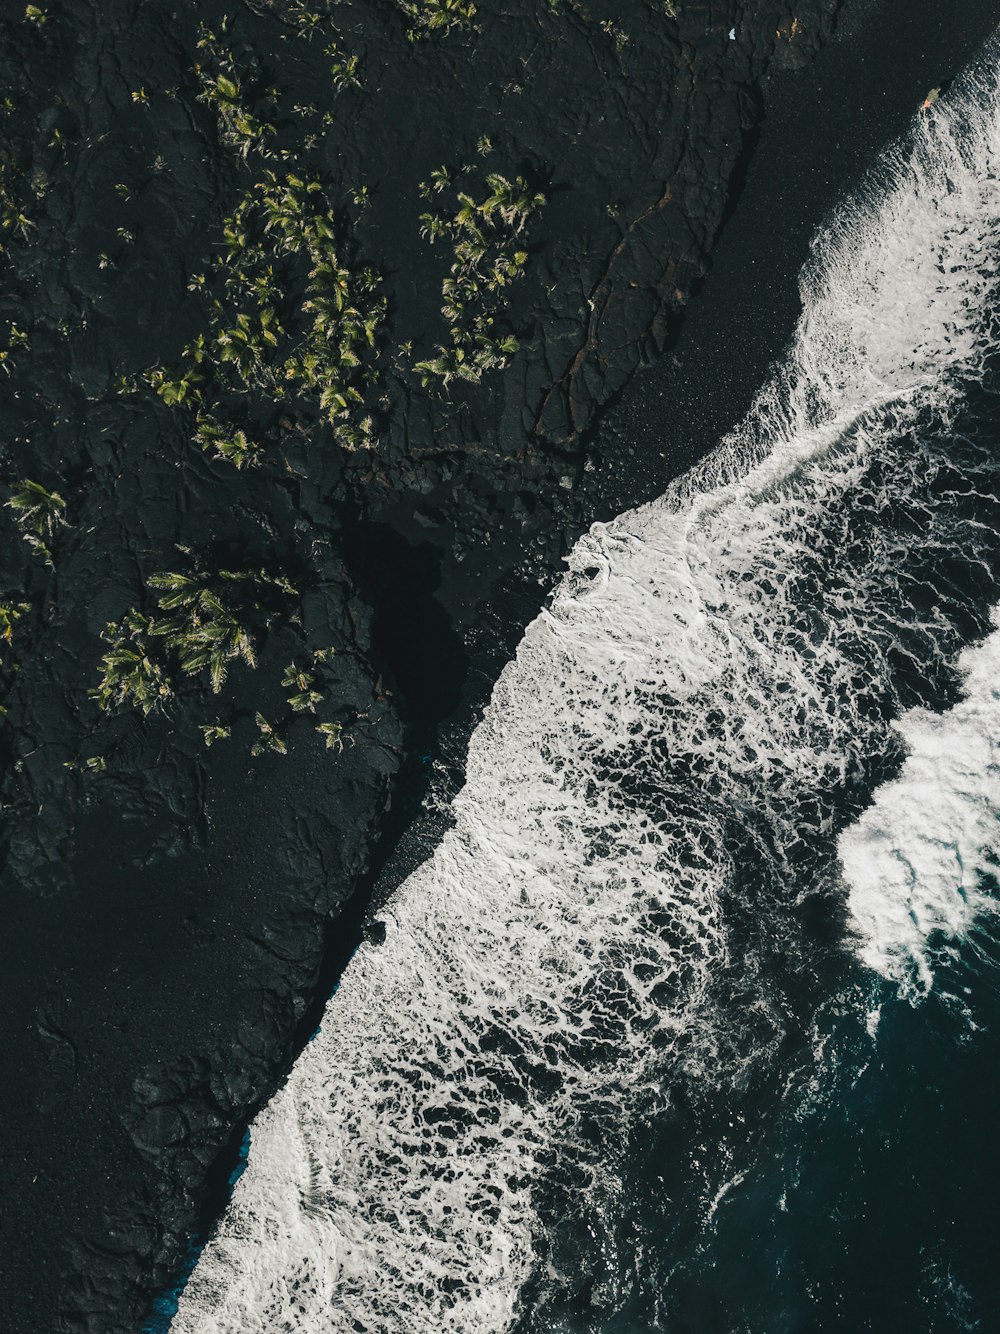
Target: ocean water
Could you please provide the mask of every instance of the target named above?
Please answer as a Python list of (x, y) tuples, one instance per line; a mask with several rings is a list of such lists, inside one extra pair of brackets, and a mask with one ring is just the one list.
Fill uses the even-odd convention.
[(1000, 1327), (995, 1211), (1000, 1169), (992, 1109), (1000, 1081), (996, 859), (1000, 805), (1000, 424), (1000, 98), (996, 50), (928, 112), (818, 234), (801, 282), (804, 311), (787, 354), (740, 427), (658, 501), (592, 530), (501, 678), (471, 746), (452, 831), (386, 907), (387, 940), (359, 950), (286, 1084), (254, 1123), (248, 1166), (180, 1298), (174, 1334), (274, 1334), (595, 1331), (993, 1330)]

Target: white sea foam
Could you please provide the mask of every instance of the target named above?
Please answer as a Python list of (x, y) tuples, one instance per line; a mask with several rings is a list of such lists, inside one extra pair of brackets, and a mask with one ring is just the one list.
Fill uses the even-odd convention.
[(933, 981), (932, 961), (937, 948), (962, 940), (978, 915), (995, 912), (995, 901), (984, 887), (984, 880), (995, 877), (1000, 844), (1000, 632), (998, 628), (981, 644), (964, 652), (960, 660), (965, 698), (941, 715), (918, 708), (907, 713), (898, 725), (909, 754), (898, 777), (878, 789), (874, 803), (839, 839), (840, 858), (850, 888), (849, 905), (861, 934), (861, 956), (870, 967), (906, 986), (928, 989)]
[[(970, 508), (990, 470), (980, 458), (950, 464), (941, 424), (981, 365), (995, 293), (1000, 137), (995, 88), (970, 84), (919, 122), (913, 140), (821, 234), (803, 281), (804, 312), (787, 359), (739, 431), (657, 503), (595, 528), (578, 546), (550, 607), (529, 628), (470, 744), (466, 785), (454, 802), (455, 827), (389, 904), (385, 944), (361, 948), (285, 1086), (255, 1122), (249, 1165), (181, 1300), (174, 1334), (502, 1332), (514, 1323), (526, 1280), (559, 1286), (560, 1252), (546, 1233), (543, 1202), (559, 1191), (568, 1211), (583, 1209), (612, 1176), (610, 1146), (685, 1079), (716, 1078), (777, 1039), (779, 1022), (755, 992), (755, 959), (734, 940), (732, 912), (754, 864), (761, 910), (775, 912), (802, 892), (833, 827), (833, 798), (889, 746), (894, 664), (932, 662), (954, 632), (945, 591), (921, 601), (909, 550), (917, 543), (976, 555), (988, 534)], [(720, 978), (739, 976), (748, 1022), (719, 1011)], [(962, 482), (940, 497), (935, 489), (946, 463)]]

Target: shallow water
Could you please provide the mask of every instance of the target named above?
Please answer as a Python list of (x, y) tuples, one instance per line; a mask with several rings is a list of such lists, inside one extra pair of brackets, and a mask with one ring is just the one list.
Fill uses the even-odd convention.
[(733, 1330), (988, 1328), (997, 1295), (978, 1215), (997, 1167), (979, 1089), (995, 1054), (991, 850), (997, 811), (996, 587), (1000, 564), (996, 327), (1000, 281), (1000, 99), (993, 55), (934, 109), (817, 236), (794, 342), (744, 424), (657, 502), (594, 529), (578, 546), (548, 608), (529, 628), (470, 744), (466, 784), (453, 803), (454, 827), (386, 908), (387, 942), (360, 949), (286, 1085), (254, 1124), (249, 1164), (181, 1299), (174, 1331)]

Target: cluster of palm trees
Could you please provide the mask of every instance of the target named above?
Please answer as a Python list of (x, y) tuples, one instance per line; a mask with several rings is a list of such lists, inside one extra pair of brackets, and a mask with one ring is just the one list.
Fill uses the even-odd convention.
[[(330, 424), (338, 441), (352, 446), (372, 442), (373, 426), (363, 407), (370, 392), (381, 386), (377, 362), (387, 306), (380, 279), (372, 270), (350, 263), (342, 219), (334, 212), (320, 179), (292, 168), (293, 152), (279, 146), (268, 119), (278, 94), (239, 69), (214, 32), (201, 29), (198, 96), (217, 113), (222, 141), (236, 151), (250, 180), (224, 223), (219, 251), (187, 287), (207, 300), (204, 330), (185, 347), (177, 367), (154, 366), (143, 378), (165, 404), (191, 412), (194, 441), (210, 454), (242, 470), (265, 460), (264, 441), (251, 423), (272, 414), (276, 402), (289, 399)], [(192, 557), (192, 569), (154, 574), (147, 583), (150, 606), (136, 606), (105, 628), (100, 680), (92, 695), (105, 711), (127, 706), (148, 714), (174, 700), (184, 682), (202, 680), (218, 695), (233, 664), (256, 666), (260, 637), (277, 617), (294, 626), (297, 593), (290, 583), (263, 570), (209, 569)], [(319, 707), (334, 696), (322, 667), (334, 650), (314, 652), (310, 663), (290, 663), (281, 679), (286, 701), (276, 721), (257, 712), (254, 754), (287, 752), (286, 729), (296, 714), (311, 714), (328, 748), (343, 750), (343, 722), (314, 719)], [(334, 84), (341, 89), (357, 82), (357, 60), (329, 47)], [(206, 747), (230, 736), (231, 718), (200, 726)], [(122, 393), (136, 389), (136, 383), (122, 379)]]
[(207, 411), (197, 413), (194, 439), (202, 448), (239, 469), (259, 464), (263, 451), (260, 445), (249, 438), (245, 430), (224, 423)]
[(35, 225), (25, 211), (25, 201), (20, 196), (20, 188), (24, 179), (24, 173), (12, 159), (2, 150), (4, 123), (12, 114), (15, 108), (11, 97), (0, 97), (0, 257), (4, 254), (10, 240), (14, 238), (26, 239)]
[[(283, 672), (282, 683), (290, 713), (278, 722), (272, 722), (260, 711), (254, 712), (258, 736), (251, 748), (251, 756), (257, 756), (267, 753), (286, 755), (288, 751), (287, 728), (292, 716), (303, 713), (316, 714), (317, 708), (326, 698), (326, 691), (317, 687), (329, 684), (320, 677), (322, 665), (334, 655), (334, 649), (316, 650), (309, 666), (305, 667), (295, 661), (288, 664)], [(326, 749), (344, 751), (344, 723), (339, 721), (324, 721), (316, 724), (313, 730), (324, 738)], [(207, 746), (229, 735), (231, 728), (215, 723), (203, 725), (201, 729)]]
[(173, 698), (183, 677), (206, 673), (213, 693), (221, 691), (230, 663), (240, 660), (253, 669), (257, 664), (255, 637), (268, 628), (277, 612), (298, 596), (295, 588), (286, 578), (263, 571), (239, 571), (221, 569), (152, 574), (148, 585), (156, 592), (157, 614), (147, 615), (133, 607), (119, 621), (108, 624), (103, 637), (110, 646), (102, 659), (103, 676), (93, 695), (104, 710), (128, 704), (147, 714)]
[[(216, 34), (203, 23), (199, 25), (198, 50), (204, 53), (204, 60), (195, 65), (194, 70), (200, 86), (199, 99), (211, 107), (217, 115), (222, 142), (235, 150), (246, 160), (253, 151), (265, 157), (271, 153), (268, 145), (276, 133), (276, 125), (262, 119), (247, 105), (248, 91), (231, 55), (221, 43)], [(274, 90), (268, 90), (267, 101), (274, 102)], [(224, 32), (228, 22), (223, 18), (221, 27)]]
[[(203, 676), (216, 696), (222, 690), (230, 664), (241, 661), (251, 669), (257, 666), (258, 641), (279, 614), (289, 619), (289, 608), (298, 600), (298, 590), (286, 579), (263, 570), (196, 569), (186, 572), (166, 572), (153, 575), (148, 581), (157, 605), (152, 615), (134, 607), (106, 628), (103, 636), (109, 647), (102, 659), (102, 678), (91, 694), (105, 712), (131, 706), (146, 716), (173, 701), (185, 679)], [(281, 679), (287, 710), (277, 722), (269, 721), (259, 710), (254, 714), (258, 735), (250, 754), (287, 754), (286, 728), (297, 714), (313, 714), (330, 698), (331, 680), (327, 666), (337, 652), (332, 648), (314, 650), (306, 664), (294, 660), (286, 665)], [(327, 749), (344, 751), (344, 723), (335, 719), (316, 722), (314, 730), (323, 737)], [(231, 736), (231, 723), (217, 720), (199, 725), (206, 747)], [(10, 639), (12, 627), (26, 608), (0, 602), (0, 636)]]
[(109, 711), (115, 707), (128, 704), (140, 710), (144, 716), (173, 698), (175, 692), (166, 664), (158, 652), (152, 632), (154, 622), (135, 608), (130, 608), (118, 623), (108, 623), (103, 636), (110, 646), (102, 659), (103, 674), (99, 686), (91, 693), (102, 709)]
[(421, 215), (421, 234), (433, 244), (443, 240), (452, 247), (453, 261), (442, 286), (442, 312), (451, 327), (450, 345), (436, 347), (435, 355), (413, 364), (425, 387), (435, 379), (445, 386), (453, 379), (478, 381), (486, 371), (503, 368), (518, 348), (517, 336), (501, 330), (498, 320), (506, 289), (523, 275), (529, 254), (517, 244), (531, 216), (546, 203), (543, 194), (533, 191), (520, 174), (513, 181), (497, 172), (486, 173), (484, 197), (478, 199), (466, 189), (458, 188), (455, 177), (444, 166), (432, 172), (430, 180), (420, 185), (425, 199), (454, 189), (455, 207), (451, 210), (428, 211)]
[[(379, 277), (370, 269), (345, 263), (336, 220), (318, 180), (289, 171), (280, 174), (268, 169), (224, 223), (224, 247), (197, 288), (208, 286), (219, 294), (211, 301), (210, 328), (184, 348), (184, 362), (174, 370), (158, 367), (148, 372), (147, 381), (168, 405), (201, 406), (212, 381), (217, 392), (243, 398), (257, 393), (270, 402), (296, 394), (315, 405), (343, 444), (353, 447), (371, 444), (373, 425), (364, 408), (366, 398), (378, 383), (378, 342), (386, 319), (386, 300)], [(194, 439), (205, 448), (242, 468), (260, 462), (261, 450), (240, 430), (227, 427), (211, 411), (200, 412)]]
[[(191, 406), (201, 401), (210, 368), (204, 334), (199, 334), (183, 351), (184, 362), (181, 368), (173, 372), (161, 367), (156, 367), (147, 372), (145, 379), (167, 406)], [(123, 377), (120, 383), (121, 392), (129, 392), (134, 387), (128, 377)]]
[(425, 32), (445, 34), (453, 28), (471, 27), (477, 12), (476, 4), (471, 0), (399, 0), (400, 7), (411, 21), (411, 37), (417, 37)]
[[(251, 75), (243, 74), (218, 35), (202, 24), (199, 46), (203, 61), (196, 68), (202, 99), (216, 110), (222, 138), (249, 164), (257, 164), (257, 179), (223, 223), (223, 247), (204, 273), (193, 276), (188, 288), (210, 296), (210, 328), (185, 348), (179, 368), (154, 367), (144, 378), (167, 405), (199, 408), (195, 439), (202, 447), (242, 468), (261, 462), (262, 451), (241, 429), (228, 427), (216, 412), (201, 409), (211, 389), (214, 397), (259, 395), (268, 403), (296, 394), (315, 406), (343, 444), (353, 447), (372, 444), (373, 422), (362, 406), (377, 379), (377, 345), (387, 312), (380, 278), (370, 269), (349, 264), (340, 226), (318, 179), (292, 170), (273, 171), (266, 163), (277, 157), (287, 162), (293, 154), (273, 147), (274, 127), (246, 105), (249, 91), (258, 88)], [(338, 89), (357, 82), (357, 62), (334, 43), (326, 52), (334, 56), (333, 77)], [(257, 90), (271, 108), (279, 90)]]
[(302, 311), (311, 318), (281, 365), (286, 383), (316, 395), (321, 411), (344, 444), (355, 446), (371, 443), (371, 419), (356, 419), (368, 393), (378, 382), (377, 343), (386, 319), (387, 303), (378, 274), (365, 267), (349, 268), (338, 244), (336, 221), (325, 200), (320, 182), (289, 172), (281, 178), (269, 171), (258, 187), (264, 234), (275, 238), (279, 254), (306, 260), (309, 266)]
[[(313, 652), (309, 666), (304, 667), (296, 661), (289, 663), (283, 671), (282, 684), (290, 713), (277, 723), (269, 721), (259, 710), (255, 714), (258, 736), (251, 749), (251, 755), (256, 756), (267, 753), (287, 755), (288, 743), (285, 735), (292, 716), (303, 713), (316, 714), (317, 708), (326, 698), (326, 691), (318, 687), (329, 685), (322, 678), (322, 666), (334, 656), (335, 650), (329, 648)], [(339, 721), (322, 721), (313, 729), (324, 738), (326, 749), (344, 751), (344, 724)], [(208, 745), (210, 733), (213, 739), (222, 730), (217, 727), (202, 728)]]
[[(337, 655), (333, 647), (313, 651), (309, 665), (305, 667), (294, 661), (286, 667), (282, 680), (288, 706), (292, 714), (308, 713), (316, 716), (317, 707), (326, 701), (330, 687), (330, 678), (323, 668)], [(324, 721), (316, 724), (314, 731), (324, 737), (327, 749), (343, 750), (344, 723), (337, 721)]]
[(327, 45), (324, 52), (331, 60), (331, 78), (336, 92), (342, 92), (349, 88), (357, 88), (361, 87), (360, 70), (360, 57), (355, 53), (348, 53), (336, 38)]
[(293, 662), (286, 667), (282, 680), (282, 685), (285, 690), (288, 704), (293, 713), (308, 712), (315, 714), (317, 705), (323, 701), (324, 695), (322, 691), (316, 689), (317, 681), (315, 673)]
[[(294, 166), (269, 120), (277, 94), (240, 69), (214, 32), (201, 30), (200, 98), (217, 114), (222, 141), (238, 153), (249, 183), (222, 225), (221, 247), (188, 287), (206, 298), (206, 322), (174, 368), (154, 367), (144, 378), (165, 404), (191, 412), (194, 439), (201, 448), (239, 469), (255, 466), (265, 458), (264, 442), (250, 424), (287, 400), (328, 423), (339, 442), (353, 447), (374, 445), (369, 405), (383, 390), (381, 346), (385, 339), (387, 303), (380, 277), (354, 260), (344, 234), (344, 216), (334, 211), (320, 178)], [(298, 594), (288, 581), (264, 571), (208, 567), (192, 558), (190, 570), (158, 573), (148, 579), (148, 605), (133, 607), (105, 629), (100, 681), (92, 693), (103, 710), (132, 706), (146, 715), (167, 705), (187, 681), (202, 681), (217, 695), (234, 663), (255, 668), (260, 638), (277, 616), (293, 623)], [(501, 327), (508, 289), (523, 276), (529, 256), (521, 236), (544, 200), (523, 177), (488, 173), (473, 181), (468, 167), (454, 175), (441, 168), (423, 189), (438, 201), (420, 220), (427, 239), (450, 247), (450, 269), (442, 284), (443, 312), (451, 333), (446, 345), (412, 367), (426, 383), (479, 378), (488, 370), (505, 365), (518, 346), (515, 334)], [(276, 717), (257, 712), (253, 754), (286, 753), (288, 728), (298, 715), (308, 716), (329, 750), (344, 750), (344, 723), (328, 716), (334, 696), (324, 665), (332, 649), (287, 666), (281, 679), (285, 702)], [(27, 482), (16, 508), (23, 527), (43, 543), (64, 520), (61, 496)], [(476, 8), (467, 0), (400, 0), (422, 28), (439, 31), (471, 20)], [(335, 45), (327, 48), (336, 88), (357, 83), (357, 62)], [(206, 746), (230, 736), (230, 719), (201, 725)], [(363, 208), (367, 195), (358, 191), (353, 202)]]

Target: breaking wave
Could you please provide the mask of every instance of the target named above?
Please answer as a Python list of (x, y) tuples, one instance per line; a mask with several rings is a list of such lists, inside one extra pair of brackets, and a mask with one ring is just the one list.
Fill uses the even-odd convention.
[(873, 805), (839, 838), (840, 860), (850, 887), (849, 906), (861, 933), (861, 956), (870, 967), (918, 994), (932, 986), (935, 955), (962, 942), (978, 917), (996, 912), (996, 875), (1000, 852), (1000, 626), (983, 643), (965, 651), (958, 662), (964, 685), (964, 699), (942, 714), (919, 708), (908, 712), (897, 727), (908, 756), (898, 777), (878, 789)]
[[(569, 571), (501, 677), (469, 750), (466, 785), (454, 801), (454, 828), (388, 904), (386, 943), (361, 947), (287, 1083), (255, 1122), (249, 1164), (181, 1299), (174, 1334), (485, 1331), (570, 1328), (546, 1317), (588, 1253), (590, 1324), (618, 1308), (610, 1230), (621, 1151), (636, 1124), (668, 1113), (685, 1091), (733, 1086), (778, 1050), (790, 1023), (781, 974), (809, 972), (815, 945), (803, 903), (844, 904), (838, 849), (845, 862), (860, 955), (878, 968), (923, 957), (913, 933), (961, 929), (976, 899), (961, 880), (958, 907), (936, 888), (933, 829), (919, 830), (921, 899), (899, 884), (891, 848), (912, 835), (896, 814), (923, 780), (941, 729), (981, 727), (1000, 737), (997, 696), (987, 717), (955, 698), (957, 652), (987, 632), (1000, 560), (997, 462), (965, 416), (970, 387), (987, 393), (998, 291), (1000, 113), (992, 68), (944, 98), (818, 236), (802, 282), (803, 312), (786, 359), (743, 423), (712, 456), (652, 504), (593, 529), (572, 554)], [(979, 783), (992, 755), (969, 752), (953, 787)], [(963, 865), (985, 822), (963, 824)], [(881, 783), (877, 805), (840, 838)], [(961, 660), (970, 693), (980, 659)], [(996, 637), (972, 655), (997, 653)]]

